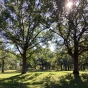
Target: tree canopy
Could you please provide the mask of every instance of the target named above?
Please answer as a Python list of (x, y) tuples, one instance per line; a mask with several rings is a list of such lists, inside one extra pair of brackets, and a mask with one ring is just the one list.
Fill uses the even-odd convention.
[[(86, 0), (82, 1), (78, 0), (71, 0), (71, 6), (68, 6), (69, 1), (63, 0), (40, 0), (5, 0), (1, 6), (0, 9), (1, 9), (0, 16), (0, 37), (2, 37), (3, 41), (3, 43), (11, 45), (15, 46), (14, 47), (21, 56), (22, 60), (22, 74), (26, 73), (26, 63), (29, 58), (35, 51), (39, 49), (41, 50), (41, 46), (42, 48), (46, 43), (50, 43), (47, 41), (51, 41), (60, 47), (56, 49), (63, 49), (62, 45), (66, 49), (69, 55), (73, 58), (74, 64), (74, 69), (73, 73), (76, 74), (80, 73), (79, 72), (78, 65), (79, 56), (83, 53), (87, 51), (88, 51), (88, 19), (88, 13), (87, 9), (88, 5), (88, 1)], [(47, 55), (46, 56), (47, 58)]]
[[(62, 39), (63, 44), (64, 44), (68, 51), (68, 53), (74, 60), (74, 69), (73, 73), (79, 73), (78, 70), (78, 56), (82, 54), (83, 52), (88, 51), (88, 37), (87, 39), (88, 35), (88, 13), (87, 9), (88, 3), (87, 3), (88, 1), (86, 0), (82, 1), (76, 1), (78, 2), (74, 1), (72, 2), (73, 4), (71, 8), (66, 7), (66, 2), (64, 2), (64, 6), (62, 6), (62, 11), (58, 10), (61, 8), (59, 6), (58, 8), (58, 3), (55, 4), (57, 5), (56, 8), (53, 13), (51, 17), (52, 19), (55, 18), (56, 18), (53, 23), (55, 25), (57, 25), (55, 27), (51, 28), (51, 32), (52, 31), (60, 36)], [(76, 4), (77, 3), (79, 4)]]

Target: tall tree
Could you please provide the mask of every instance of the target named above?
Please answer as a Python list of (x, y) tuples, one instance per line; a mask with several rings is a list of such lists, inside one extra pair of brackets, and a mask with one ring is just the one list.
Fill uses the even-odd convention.
[(79, 54), (80, 56), (83, 52), (88, 51), (88, 37), (87, 39), (88, 35), (88, 10), (87, 12), (88, 1), (86, 0), (74, 0), (76, 1), (72, 0), (71, 3), (72, 3), (70, 7), (66, 4), (70, 2), (64, 1), (61, 5), (61, 7), (59, 7), (59, 3), (57, 3), (61, 0), (56, 0), (58, 1), (55, 0), (56, 3), (54, 3), (54, 8), (52, 13), (51, 16), (53, 23), (51, 24), (55, 25), (55, 26), (51, 28), (51, 31), (55, 32), (58, 35), (62, 38), (63, 39), (61, 39), (63, 43), (67, 49), (69, 55), (73, 58), (74, 62), (74, 68), (73, 73), (75, 74), (79, 74), (78, 64), (78, 60)]
[(7, 42), (12, 42), (16, 47), (20, 54), (21, 55), (23, 64), (22, 65), (22, 74), (25, 74), (26, 72), (26, 62), (28, 57), (36, 50), (36, 46), (41, 42), (43, 42), (47, 39), (46, 38), (42, 38), (42, 33), (40, 32), (45, 31), (43, 30), (47, 28), (42, 24), (46, 21), (44, 19), (46, 16), (44, 12), (42, 12), (42, 4), (37, 0), (15, 0), (17, 1), (13, 0), (5, 0), (4, 5), (5, 5), (5, 9), (2, 14), (3, 14), (3, 19), (8, 23), (8, 27), (2, 30), (4, 31), (2, 32), (5, 37), (5, 42), (7, 39)]

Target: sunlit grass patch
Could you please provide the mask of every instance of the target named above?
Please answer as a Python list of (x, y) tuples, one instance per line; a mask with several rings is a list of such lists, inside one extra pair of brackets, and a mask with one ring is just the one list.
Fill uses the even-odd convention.
[(86, 72), (80, 72), (80, 74), (78, 75), (74, 75), (73, 76), (72, 71), (59, 71), (57, 72), (28, 72), (25, 74), (21, 75), (21, 73), (15, 73), (17, 72), (11, 73), (12, 72), (8, 73), (0, 74), (0, 88), (36, 88), (34, 87), (39, 88), (87, 88), (88, 86), (88, 73)]

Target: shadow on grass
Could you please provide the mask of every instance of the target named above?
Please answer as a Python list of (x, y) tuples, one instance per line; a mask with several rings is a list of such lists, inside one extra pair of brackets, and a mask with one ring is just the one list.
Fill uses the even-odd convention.
[[(88, 88), (88, 74), (74, 75), (73, 74), (68, 74), (68, 75), (62, 76), (58, 78), (58, 80), (56, 81), (53, 78), (52, 74), (45, 78), (45, 84), (44, 85), (45, 85), (45, 88)], [(52, 78), (52, 79), (51, 78)], [(52, 79), (53, 79), (53, 80)]]
[[(35, 86), (42, 83), (40, 82), (41, 83), (35, 82), (31, 82), (32, 80), (37, 79), (35, 78), (42, 74), (43, 73), (30, 73), (32, 74), (27, 74), (21, 75), (21, 74), (14, 76), (8, 77), (10, 78), (4, 78), (0, 79), (0, 88), (33, 88), (37, 87)], [(30, 86), (30, 85), (34, 85), (31, 87)], [(30, 82), (25, 82), (28, 81)], [(33, 87), (33, 86), (34, 86), (35, 87)], [(39, 88), (40, 88), (40, 87), (39, 86)]]
[[(27, 74), (21, 75), (21, 74), (9, 77), (10, 78), (4, 78), (0, 79), (0, 88), (88, 88), (88, 74), (86, 74), (74, 75), (70, 73), (63, 76), (58, 76), (57, 78), (57, 75), (55, 80), (55, 74), (51, 73), (48, 73), (50, 74), (43, 76), (45, 77), (42, 77), (44, 73), (29, 73)], [(39, 80), (39, 77), (41, 77), (44, 79)], [(7, 73), (6, 75), (8, 75)]]

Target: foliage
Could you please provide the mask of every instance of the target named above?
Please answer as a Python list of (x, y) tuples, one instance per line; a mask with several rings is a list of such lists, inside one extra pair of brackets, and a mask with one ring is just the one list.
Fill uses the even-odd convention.
[[(66, 2), (64, 1), (62, 5), (61, 3), (61, 7), (62, 9), (61, 11), (59, 6), (58, 8), (58, 3), (56, 2), (53, 6), (52, 14), (49, 16), (51, 17), (50, 20), (54, 22), (51, 23), (56, 26), (52, 26), (51, 31), (55, 33), (61, 37), (61, 40), (63, 44), (67, 49), (69, 55), (73, 58), (74, 62), (74, 69), (73, 73), (79, 73), (78, 68), (78, 60), (79, 54), (80, 56), (83, 52), (88, 51), (88, 43), (87, 45), (88, 41), (87, 39), (88, 33), (88, 20), (87, 22), (88, 14), (87, 7), (88, 5), (87, 0), (83, 0), (85, 1), (78, 1), (78, 4), (76, 4), (76, 1), (71, 2), (73, 3), (73, 4), (71, 8), (66, 7)], [(56, 7), (54, 6), (55, 4), (56, 6)], [(56, 18), (58, 19), (55, 19)]]
[[(53, 69), (59, 68), (57, 67), (61, 66), (62, 69), (62, 65), (66, 68), (73, 65), (72, 61), (74, 61), (74, 69), (73, 73), (79, 73), (78, 66), (79, 65), (83, 65), (86, 61), (88, 57), (86, 53), (87, 50), (88, 52), (88, 20), (87, 22), (88, 14), (87, 7), (88, 5), (87, 0), (81, 1), (77, 1), (77, 2), (73, 0), (73, 4), (71, 8), (69, 8), (65, 5), (68, 3), (66, 0), (31, 0), (5, 0), (3, 4), (1, 5), (0, 10), (1, 8), (0, 17), (0, 37), (2, 37), (3, 41), (2, 40), (3, 44), (7, 44), (5, 45), (6, 49), (8, 45), (13, 46), (13, 50), (6, 50), (13, 53), (13, 55), (10, 55), (12, 54), (8, 52), (8, 53), (7, 63), (12, 64), (12, 68), (18, 63), (20, 59), (19, 58), (20, 56), (22, 62), (21, 64), (22, 66), (22, 74), (26, 73), (27, 70), (26, 67), (28, 65), (33, 68), (33, 66), (36, 70), (36, 66), (41, 68), (48, 69), (52, 68)], [(48, 48), (49, 46), (48, 47), (49, 42), (54, 43), (56, 52), (50, 52)], [(70, 55), (69, 57), (67, 54), (67, 53)], [(72, 58), (73, 58), (73, 60), (69, 59)], [(0, 44), (1, 46), (1, 42), (0, 40)], [(83, 55), (85, 56), (83, 59)], [(19, 57), (15, 57), (18, 56), (19, 56)], [(18, 60), (15, 59), (17, 58)], [(79, 64), (78, 62), (79, 60)]]
[[(4, 37), (5, 37), (7, 41), (5, 42), (9, 43), (7, 42), (14, 44), (14, 49), (16, 46), (16, 48), (19, 52), (21, 56), (23, 61), (22, 60), (23, 64), (22, 69), (22, 73), (26, 73), (26, 59), (34, 53), (39, 46), (41, 46), (40, 42), (47, 42), (47, 39), (51, 37), (52, 36), (47, 36), (46, 32), (44, 35), (44, 30), (48, 28), (45, 25), (46, 13), (42, 12), (42, 8), (43, 8), (39, 1), (34, 0), (32, 1), (27, 1), (29, 0), (23, 1), (24, 0), (20, 1), (21, 0), (17, 1), (15, 1), (9, 0), (11, 1), (6, 1), (4, 2), (5, 8), (5, 10), (1, 13), (3, 14), (3, 18), (8, 24), (7, 28), (2, 28), (2, 33)], [(44, 36), (46, 37), (43, 37)]]

